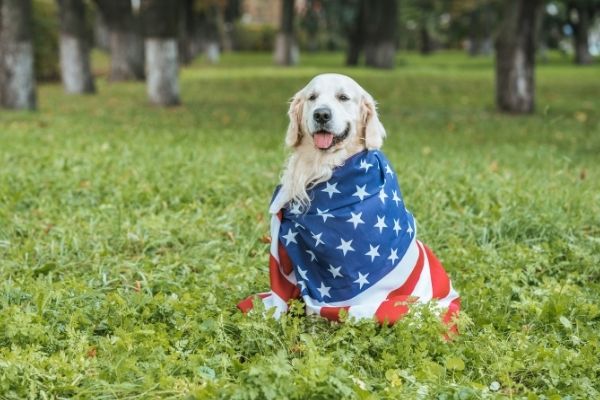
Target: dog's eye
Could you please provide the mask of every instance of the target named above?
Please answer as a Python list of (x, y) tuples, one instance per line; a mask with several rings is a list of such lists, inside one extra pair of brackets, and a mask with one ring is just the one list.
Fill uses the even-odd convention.
[(339, 94), (341, 95), (338, 95), (338, 100), (342, 101), (343, 102), (350, 100), (350, 99), (347, 95), (343, 94)]
[(313, 101), (316, 100), (317, 96), (317, 95), (313, 93), (313, 94), (310, 95), (308, 99), (309, 101)]

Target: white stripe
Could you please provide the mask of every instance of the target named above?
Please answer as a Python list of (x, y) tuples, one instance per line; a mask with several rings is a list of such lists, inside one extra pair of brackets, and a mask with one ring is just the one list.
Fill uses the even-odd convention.
[(264, 305), (266, 310), (273, 308), (275, 308), (275, 311), (273, 315), (274, 319), (279, 319), (282, 313), (286, 312), (288, 308), (287, 303), (276, 294), (275, 292), (271, 291), (269, 296), (262, 299)]
[(410, 275), (414, 268), (418, 259), (419, 254), (419, 250), (414, 237), (404, 256), (396, 266), (387, 274), (369, 288), (352, 298), (343, 301), (327, 303), (313, 299), (305, 294), (303, 298), (308, 308), (316, 309), (323, 306), (328, 307), (339, 307), (360, 305), (367, 304), (376, 304), (377, 306), (386, 299), (389, 293), (403, 285)]
[(270, 252), (272, 256), (276, 259), (279, 265), (279, 261), (278, 246), (279, 240), (278, 240), (281, 222), (276, 214), (273, 214), (271, 220), (270, 230), (271, 236), (271, 241)]
[(350, 307), (348, 310), (348, 316), (358, 319), (372, 318), (381, 304), (381, 302), (371, 302), (362, 304)]
[(426, 303), (430, 301), (433, 297), (431, 275), (428, 257), (421, 242), (417, 241), (418, 245), (421, 250), (424, 257), (424, 262), (422, 271), (415, 287), (410, 295), (418, 298), (417, 302), (422, 303)]

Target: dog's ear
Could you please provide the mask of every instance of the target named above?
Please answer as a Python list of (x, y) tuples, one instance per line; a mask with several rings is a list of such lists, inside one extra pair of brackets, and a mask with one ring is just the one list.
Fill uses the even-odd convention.
[(361, 120), (363, 128), (363, 133), (365, 145), (368, 150), (381, 148), (383, 141), (386, 135), (386, 132), (378, 117), (376, 107), (376, 103), (370, 94), (364, 92), (362, 96), (361, 113)]
[(301, 141), (303, 133), (302, 130), (302, 113), (304, 102), (303, 90), (301, 90), (292, 97), (288, 113), (289, 119), (289, 123), (286, 135), (285, 142), (288, 147), (294, 147), (299, 145)]

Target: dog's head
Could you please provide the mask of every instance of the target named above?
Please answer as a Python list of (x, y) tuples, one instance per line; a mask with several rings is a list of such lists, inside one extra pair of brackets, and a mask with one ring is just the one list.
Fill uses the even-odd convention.
[(288, 114), (290, 119), (286, 137), (286, 144), (291, 148), (310, 142), (318, 152), (335, 152), (342, 148), (373, 149), (380, 148), (386, 133), (378, 118), (375, 102), (370, 94), (348, 76), (337, 74), (323, 74), (315, 77), (301, 90), (292, 98)]

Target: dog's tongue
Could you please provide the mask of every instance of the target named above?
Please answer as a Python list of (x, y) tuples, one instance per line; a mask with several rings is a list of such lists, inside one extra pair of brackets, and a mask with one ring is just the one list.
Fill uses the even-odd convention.
[(315, 133), (314, 136), (314, 141), (316, 146), (321, 149), (326, 149), (330, 147), (333, 141), (333, 135), (332, 133), (328, 133), (322, 132), (324, 133)]

